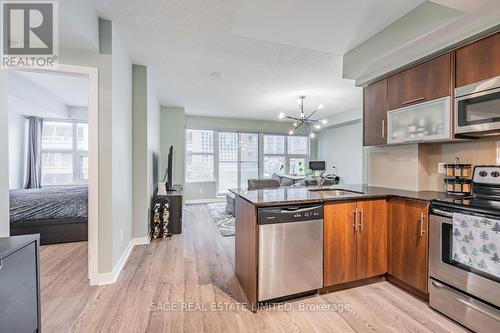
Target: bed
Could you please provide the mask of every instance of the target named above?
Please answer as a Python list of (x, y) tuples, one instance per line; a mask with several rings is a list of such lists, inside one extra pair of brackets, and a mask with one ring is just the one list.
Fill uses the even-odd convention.
[(38, 189), (22, 189), (10, 190), (10, 229), (11, 235), (40, 234), (40, 240), (41, 244), (50, 244), (81, 241), (86, 241), (88, 237), (88, 186), (61, 186), (59, 187), (50, 187)]

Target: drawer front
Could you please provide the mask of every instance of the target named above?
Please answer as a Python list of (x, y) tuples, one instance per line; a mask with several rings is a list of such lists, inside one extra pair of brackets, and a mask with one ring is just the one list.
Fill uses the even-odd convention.
[(32, 243), (1, 260), (0, 277), (0, 327), (2, 332), (27, 332), (31, 333), (37, 330), (38, 316), (38, 308), (36, 252), (36, 245)]

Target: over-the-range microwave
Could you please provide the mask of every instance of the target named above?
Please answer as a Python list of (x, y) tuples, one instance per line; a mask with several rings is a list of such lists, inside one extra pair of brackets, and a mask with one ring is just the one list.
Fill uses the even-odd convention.
[(500, 76), (461, 87), (455, 89), (455, 106), (454, 110), (455, 120), (455, 133), (464, 136), (476, 137), (492, 135), (500, 135)]

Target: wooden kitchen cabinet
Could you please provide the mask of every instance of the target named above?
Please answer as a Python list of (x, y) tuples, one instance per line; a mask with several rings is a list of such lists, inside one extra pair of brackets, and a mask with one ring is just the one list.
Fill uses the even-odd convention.
[(386, 200), (370, 200), (368, 201), (357, 201), (357, 207), (359, 212), (358, 219), (359, 227), (356, 236), (356, 241), (357, 275), (357, 279), (367, 278), (387, 273), (387, 205)]
[(427, 293), (428, 271), (428, 204), (416, 201), (397, 199), (389, 200), (388, 235), (388, 273), (400, 281), (424, 293)]
[(363, 110), (364, 114), (364, 121), (363, 125), (364, 137), (364, 146), (382, 145), (387, 143), (387, 80), (382, 80), (364, 88), (364, 106)]
[(456, 86), (458, 87), (495, 77), (500, 75), (500, 33), (495, 34), (479, 40), (456, 50)]
[(336, 203), (326, 204), (324, 210), (324, 287), (331, 286), (375, 276), (385, 274), (387, 270), (387, 204), (385, 200), (371, 200), (354, 202)]
[(325, 205), (324, 211), (323, 238), (323, 284), (327, 286), (356, 280), (356, 232), (354, 229), (354, 215), (356, 208), (356, 201), (342, 203), (330, 204)]
[(438, 57), (403, 71), (388, 78), (387, 81), (388, 110), (392, 110), (426, 101), (432, 100), (450, 95), (452, 87), (451, 72), (451, 54), (447, 53)]

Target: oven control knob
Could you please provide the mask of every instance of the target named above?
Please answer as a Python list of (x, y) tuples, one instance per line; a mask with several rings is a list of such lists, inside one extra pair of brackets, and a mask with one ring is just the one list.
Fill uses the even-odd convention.
[(491, 174), (492, 177), (496, 177), (495, 178), (500, 176), (500, 172), (498, 171), (492, 171)]
[(485, 177), (489, 174), (487, 172), (483, 170), (484, 171), (480, 171), (479, 173), (479, 176), (484, 177)]

